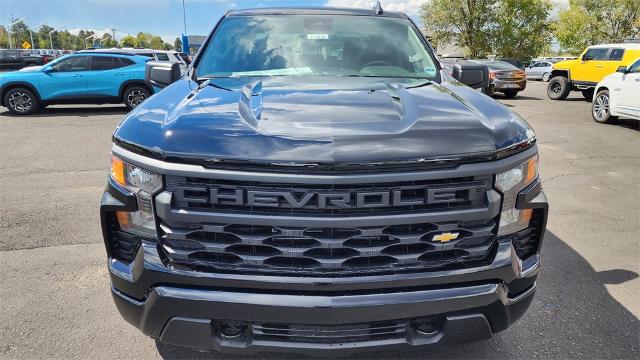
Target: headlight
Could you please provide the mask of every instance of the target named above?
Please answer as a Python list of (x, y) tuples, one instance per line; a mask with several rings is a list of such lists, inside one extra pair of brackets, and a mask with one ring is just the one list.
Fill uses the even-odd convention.
[(162, 188), (162, 176), (158, 174), (125, 162), (113, 155), (111, 165), (111, 177), (119, 184), (136, 194), (138, 205), (138, 211), (132, 212), (128, 212), (120, 211), (116, 213), (119, 225), (121, 230), (133, 234), (150, 238), (156, 238), (156, 228), (153, 207), (152, 196)]
[(502, 236), (525, 229), (529, 224), (532, 214), (532, 209), (516, 209), (516, 202), (518, 193), (532, 183), (538, 177), (538, 154), (524, 163), (507, 171), (497, 174), (496, 179), (496, 187), (503, 195), (502, 211), (500, 217), (498, 236)]

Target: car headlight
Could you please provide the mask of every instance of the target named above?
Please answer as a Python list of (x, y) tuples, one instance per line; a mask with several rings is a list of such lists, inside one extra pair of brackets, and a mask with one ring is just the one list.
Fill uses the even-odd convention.
[(510, 234), (524, 229), (528, 226), (532, 216), (532, 209), (516, 209), (517, 195), (537, 178), (538, 174), (538, 154), (536, 156), (517, 166), (504, 172), (497, 174), (496, 179), (496, 187), (503, 195), (502, 211), (500, 217), (500, 222), (498, 232), (498, 236)]
[(158, 174), (128, 163), (112, 155), (111, 168), (111, 175), (112, 179), (122, 186), (136, 194), (138, 205), (138, 210), (134, 212), (117, 211), (116, 214), (121, 231), (149, 238), (157, 238), (155, 219), (153, 211), (153, 203), (152, 198), (158, 191), (162, 189), (162, 176)]

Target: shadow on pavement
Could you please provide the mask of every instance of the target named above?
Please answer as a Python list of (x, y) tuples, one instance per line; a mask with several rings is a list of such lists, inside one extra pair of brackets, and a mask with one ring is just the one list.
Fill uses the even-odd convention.
[[(596, 272), (587, 261), (551, 232), (547, 232), (543, 249), (543, 267), (538, 278), (538, 289), (533, 302), (526, 315), (510, 328), (487, 341), (401, 353), (381, 352), (357, 355), (349, 359), (473, 359), (496, 358), (553, 358), (558, 359), (581, 358), (638, 358), (640, 329), (638, 318), (610, 296), (604, 284), (620, 284), (639, 277), (635, 272), (619, 269)], [(206, 352), (156, 343), (159, 354), (165, 359), (298, 359), (302, 356), (282, 354), (266, 354), (241, 356)]]
[(57, 117), (68, 116), (76, 116), (85, 117), (97, 115), (109, 115), (126, 114), (128, 111), (125, 106), (112, 105), (114, 106), (78, 107), (48, 107), (35, 114), (29, 115), (15, 115), (8, 111), (0, 112), (0, 117), (23, 118), (51, 117), (53, 116)]

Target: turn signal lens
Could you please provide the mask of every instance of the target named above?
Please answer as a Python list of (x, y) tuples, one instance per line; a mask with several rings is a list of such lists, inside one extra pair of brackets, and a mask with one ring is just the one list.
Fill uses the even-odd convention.
[(119, 184), (123, 186), (126, 186), (125, 177), (124, 162), (120, 159), (114, 156), (112, 156), (111, 167), (111, 177)]

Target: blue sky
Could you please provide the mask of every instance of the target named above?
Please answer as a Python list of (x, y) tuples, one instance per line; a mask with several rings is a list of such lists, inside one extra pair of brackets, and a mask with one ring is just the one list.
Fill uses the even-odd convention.
[[(73, 32), (82, 28), (102, 32), (109, 28), (118, 28), (117, 39), (129, 33), (133, 35), (140, 31), (150, 32), (161, 36), (166, 40), (172, 41), (184, 31), (182, 11), (182, 0), (0, 0), (0, 24), (8, 24), (12, 15), (16, 18), (27, 17), (26, 22), (33, 27), (47, 20), (48, 25), (56, 27), (63, 26)], [(229, 9), (275, 6), (351, 6), (368, 8), (372, 6), (373, 0), (185, 0), (187, 19), (187, 32), (192, 35), (207, 35), (218, 19)], [(429, 0), (381, 0), (385, 9), (402, 11), (417, 19), (417, 13), (421, 4)], [(569, 0), (554, 0), (556, 5), (563, 6)]]

